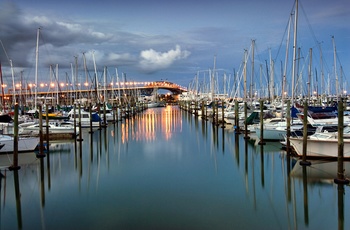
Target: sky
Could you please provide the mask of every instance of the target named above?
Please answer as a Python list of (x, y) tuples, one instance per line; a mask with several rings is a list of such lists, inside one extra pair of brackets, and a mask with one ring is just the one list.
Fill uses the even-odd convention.
[[(96, 65), (97, 75), (101, 78), (104, 67), (106, 67), (108, 81), (116, 81), (116, 76), (123, 80), (140, 82), (166, 80), (184, 86), (190, 86), (197, 80), (205, 86), (210, 74), (214, 72), (217, 80), (233, 83), (236, 78), (241, 86), (246, 49), (247, 54), (248, 84), (254, 86), (254, 90), (259, 91), (267, 84), (271, 71), (275, 72), (276, 89), (280, 84), (284, 70), (290, 86), (291, 81), (293, 34), (294, 18), (289, 29), (289, 22), (294, 13), (294, 0), (247, 0), (243, 1), (233, 0), (204, 1), (190, 0), (185, 1), (153, 0), (102, 0), (98, 1), (64, 0), (59, 1), (43, 0), (30, 1), (24, 0), (0, 0), (0, 60), (5, 83), (12, 84), (11, 61), (14, 72), (14, 81), (34, 82), (36, 57), (35, 53), (38, 27), (40, 28), (39, 47), (39, 65), (38, 82), (49, 82), (55, 81), (50, 73), (50, 64), (55, 71), (58, 64), (58, 82), (68, 80), (78, 82), (92, 81)], [(300, 73), (308, 69), (307, 65), (312, 65), (312, 83), (321, 91), (320, 77), (323, 70), (325, 77), (322, 90), (327, 90), (327, 85), (334, 85), (334, 78), (343, 79), (345, 90), (348, 86), (345, 79), (350, 75), (350, 56), (349, 52), (350, 34), (350, 0), (299, 0), (297, 46), (301, 50), (298, 59)], [(305, 79), (307, 74), (303, 74), (303, 85), (309, 81)], [(273, 60), (275, 67), (270, 67)], [(288, 40), (288, 30), (291, 34)]]

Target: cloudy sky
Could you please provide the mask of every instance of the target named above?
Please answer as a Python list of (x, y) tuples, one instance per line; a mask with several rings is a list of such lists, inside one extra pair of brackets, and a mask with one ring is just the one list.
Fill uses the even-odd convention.
[[(224, 74), (233, 80), (234, 72), (239, 76), (242, 71), (245, 50), (249, 51), (249, 63), (252, 63), (252, 40), (255, 40), (254, 53), (254, 82), (266, 84), (266, 80), (260, 80), (270, 69), (266, 69), (266, 63), (274, 60), (276, 78), (281, 78), (281, 69), (285, 60), (289, 18), (293, 12), (294, 0), (247, 0), (243, 1), (233, 0), (205, 1), (189, 0), (185, 1), (153, 0), (102, 0), (98, 1), (64, 0), (59, 1), (43, 0), (30, 1), (24, 0), (0, 0), (0, 59), (5, 80), (11, 80), (10, 59), (12, 62), (17, 82), (21, 72), (26, 81), (34, 81), (35, 69), (35, 51), (37, 30), (40, 26), (39, 71), (38, 81), (49, 81), (50, 65), (59, 67), (59, 79), (70, 78), (73, 74), (71, 68), (77, 62), (79, 71), (77, 81), (85, 81), (84, 62), (85, 57), (89, 80), (94, 72), (94, 59), (99, 76), (106, 65), (109, 79), (116, 78), (116, 68), (120, 77), (124, 73), (128, 81), (154, 81), (165, 79), (187, 87), (197, 74), (201, 80), (208, 77), (209, 69), (214, 69), (214, 58), (216, 62), (217, 77), (221, 79)], [(344, 79), (350, 75), (350, 56), (349, 52), (350, 34), (350, 0), (299, 0), (298, 45), (300, 49), (300, 69), (309, 63), (309, 48), (313, 49), (312, 63), (315, 75), (321, 72), (321, 50), (325, 75), (331, 78), (335, 75), (332, 36), (334, 36), (337, 54), (337, 70), (342, 67)], [(292, 52), (291, 35), (289, 57)], [(290, 66), (286, 72), (290, 76)], [(290, 56), (287, 62), (292, 63)]]

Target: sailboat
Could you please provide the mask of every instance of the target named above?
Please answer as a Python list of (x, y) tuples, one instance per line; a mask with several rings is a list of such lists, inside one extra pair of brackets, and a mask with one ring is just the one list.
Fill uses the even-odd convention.
[(160, 107), (160, 102), (158, 100), (157, 88), (156, 87), (152, 93), (151, 100), (146, 103), (147, 108), (151, 108)]
[[(18, 152), (27, 152), (34, 151), (39, 143), (39, 137), (20, 137), (18, 140)], [(13, 153), (14, 151), (14, 138), (13, 136), (5, 135), (0, 135), (0, 146), (4, 145), (3, 146), (0, 150), (0, 153)]]
[[(71, 122), (49, 122), (48, 124), (43, 122), (42, 127), (43, 133), (45, 136), (46, 132), (46, 128), (48, 128), (48, 133), (49, 135), (54, 134), (64, 134), (68, 136), (75, 137), (74, 135), (80, 134), (79, 133), (79, 128), (73, 126), (75, 125)], [(22, 135), (39, 135), (40, 127), (40, 123), (35, 123), (37, 124), (23, 126), (19, 125), (20, 131), (18, 132)]]
[(92, 126), (93, 127), (99, 127), (102, 121), (98, 113), (94, 112), (90, 114), (90, 112), (88, 112), (82, 109), (75, 109), (74, 111), (74, 108), (68, 113), (69, 121), (74, 122), (74, 120), (77, 122), (81, 121), (81, 126), (84, 128), (90, 127), (90, 121)]

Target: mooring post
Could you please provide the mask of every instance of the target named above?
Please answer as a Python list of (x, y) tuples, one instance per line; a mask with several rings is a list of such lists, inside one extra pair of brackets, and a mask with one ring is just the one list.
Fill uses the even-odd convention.
[(225, 103), (223, 98), (222, 100), (222, 104), (221, 102), (222, 110), (222, 124), (221, 128), (225, 128), (225, 122), (224, 117), (225, 113), (224, 115), (225, 107)]
[(263, 117), (264, 119), (263, 108), (263, 100), (260, 100), (260, 140), (258, 144), (261, 145), (265, 145), (266, 143), (264, 141), (264, 121)]
[(248, 127), (247, 122), (247, 103), (245, 100), (244, 105), (244, 118), (245, 134), (244, 139), (250, 139), (250, 137), (248, 135), (248, 130), (247, 125)]
[(286, 117), (287, 125), (286, 136), (287, 134), (286, 141), (286, 148), (287, 154), (290, 154), (291, 150), (290, 145), (290, 138), (289, 140), (291, 133), (291, 111), (290, 100), (288, 100), (287, 103), (287, 109), (286, 114), (287, 112)]
[[(79, 137), (78, 141), (83, 141), (82, 136), (82, 132), (81, 117), (81, 105), (79, 102), (78, 107), (79, 111), (78, 112), (79, 116), (78, 114), (79, 118), (78, 124), (79, 132)], [(91, 116), (90, 119), (91, 121)]]
[(20, 166), (18, 164), (18, 105), (16, 102), (15, 106), (14, 117), (14, 129), (13, 144), (14, 148), (13, 157), (13, 163), (9, 168), (9, 170), (19, 170), (20, 168)]
[(91, 120), (92, 116), (92, 104), (90, 101), (89, 105), (89, 109), (90, 123), (90, 129), (89, 133), (92, 134), (93, 133), (92, 124), (92, 118)]
[(337, 163), (338, 169), (337, 174), (337, 178), (334, 179), (334, 182), (338, 184), (349, 184), (349, 180), (345, 178), (344, 173), (344, 141), (343, 137), (344, 127), (344, 121), (343, 112), (344, 114), (343, 102), (341, 99), (338, 104), (338, 159)]
[(235, 114), (234, 122), (235, 126), (235, 134), (240, 134), (241, 132), (240, 133), (239, 120), (239, 111), (238, 104), (238, 100), (235, 100), (235, 106), (234, 104)]
[(45, 109), (46, 115), (45, 119), (46, 125), (46, 136), (45, 134), (46, 140), (46, 153), (49, 153), (49, 123), (48, 116), (49, 118), (48, 111), (48, 107), (46, 104), (45, 108), (46, 106), (46, 111)]
[(302, 161), (300, 161), (300, 165), (310, 166), (311, 164), (311, 162), (307, 161), (307, 125), (308, 107), (308, 103), (306, 99), (304, 103), (303, 120), (303, 138), (302, 155)]
[(37, 158), (41, 158), (47, 156), (44, 153), (43, 136), (43, 129), (42, 125), (43, 127), (42, 120), (42, 106), (41, 103), (38, 107), (39, 113), (39, 154), (37, 154)]

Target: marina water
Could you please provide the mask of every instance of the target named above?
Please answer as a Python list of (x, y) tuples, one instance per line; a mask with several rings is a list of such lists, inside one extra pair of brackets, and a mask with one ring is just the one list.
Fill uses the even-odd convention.
[[(89, 129), (83, 130), (82, 141), (66, 141), (50, 144), (48, 154), (43, 158), (37, 158), (35, 153), (19, 153), (20, 171), (11, 171), (6, 167), (11, 165), (12, 155), (1, 155), (0, 229), (252, 229), (350, 229), (349, 210), (349, 186), (335, 184), (333, 180), (337, 175), (337, 162), (312, 162), (312, 166), (302, 167), (297, 160), (287, 156), (278, 142), (271, 142), (264, 145), (257, 145), (254, 140), (246, 140), (243, 135), (236, 135), (231, 127), (221, 128), (181, 110), (176, 106), (148, 109), (132, 118), (89, 133)], [(349, 169), (348, 162), (345, 162), (345, 170)]]

